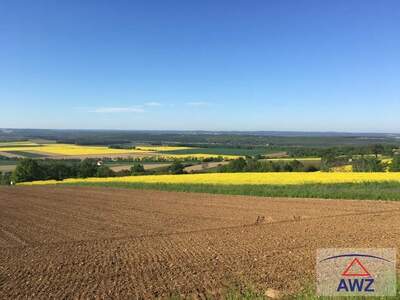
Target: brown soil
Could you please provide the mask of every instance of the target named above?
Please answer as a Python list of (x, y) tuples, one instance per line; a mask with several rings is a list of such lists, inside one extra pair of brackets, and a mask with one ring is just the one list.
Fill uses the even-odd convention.
[(211, 162), (203, 163), (191, 166), (184, 168), (184, 171), (188, 172), (188, 173), (201, 171), (216, 167), (225, 165), (229, 163), (229, 161), (223, 161), (221, 162)]
[[(159, 168), (164, 167), (166, 167), (171, 165), (171, 163), (158, 163), (148, 164), (144, 163), (143, 166), (145, 170), (150, 170)], [(132, 164), (124, 164), (126, 165), (122, 165), (110, 166), (111, 169), (116, 172), (124, 170), (130, 170), (130, 168), (134, 165)]]
[(266, 155), (267, 158), (284, 158), (288, 157), (288, 156), (287, 152), (278, 152), (274, 153), (271, 153)]
[(286, 293), (296, 292), (304, 284), (314, 279), (315, 249), (327, 247), (398, 247), (400, 243), (400, 203), (390, 202), (324, 200), (245, 197), (103, 188), (61, 187), (12, 187), (0, 189), (0, 299), (33, 298), (120, 298), (141, 299), (162, 298), (177, 294), (189, 297), (203, 298), (207, 295), (219, 295), (233, 285), (250, 285), (262, 291), (271, 289)]

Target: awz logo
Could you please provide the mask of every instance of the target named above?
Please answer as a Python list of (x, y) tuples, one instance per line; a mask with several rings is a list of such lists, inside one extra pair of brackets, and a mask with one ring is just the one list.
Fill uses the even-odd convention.
[(354, 258), (341, 275), (346, 278), (341, 279), (338, 285), (337, 292), (376, 292), (373, 286), (374, 280), (371, 275), (366, 268), (360, 261), (358, 258)]
[(317, 265), (318, 295), (330, 296), (344, 296), (361, 295), (370, 296), (395, 294), (395, 252), (390, 248), (386, 254), (386, 249), (374, 251), (366, 251), (354, 252), (332, 249), (324, 249), (318, 254)]
[(341, 279), (339, 283), (339, 285), (337, 289), (338, 292), (375, 292), (374, 288), (372, 286), (374, 282), (374, 279), (346, 279)]

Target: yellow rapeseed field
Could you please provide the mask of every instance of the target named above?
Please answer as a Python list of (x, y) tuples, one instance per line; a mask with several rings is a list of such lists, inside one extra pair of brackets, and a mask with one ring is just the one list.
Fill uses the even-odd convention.
[(0, 150), (5, 152), (10, 151), (30, 151), (41, 152), (56, 155), (66, 155), (64, 156), (73, 155), (100, 155), (113, 154), (136, 153), (147, 153), (147, 151), (139, 150), (111, 149), (107, 147), (103, 146), (84, 146), (68, 144), (44, 144), (37, 146), (29, 145), (31, 146), (7, 147), (1, 147)]
[[(67, 144), (46, 144), (22, 143), (20, 144), (4, 144), (4, 146), (0, 148), (0, 153), (10, 151), (39, 152), (44, 154), (68, 156), (71, 155), (81, 156), (86, 155), (97, 155), (120, 154), (150, 154), (146, 156), (152, 156), (167, 159), (189, 159), (191, 158), (196, 159), (215, 158), (221, 155), (207, 154), (161, 154), (155, 151), (178, 150), (191, 149), (187, 147), (176, 147), (162, 146), (148, 147), (144, 146), (136, 147), (136, 149), (113, 149), (103, 146), (86, 146)], [(241, 156), (227, 155), (223, 155), (223, 159), (236, 159)]]
[[(238, 185), (288, 185), (314, 183), (320, 183), (324, 184), (333, 183), (348, 183), (371, 182), (378, 182), (393, 181), (400, 182), (400, 173), (329, 173), (315, 172), (311, 173), (295, 172), (289, 173), (282, 172), (278, 173), (219, 173), (197, 174), (173, 175), (159, 175), (137, 176), (102, 178), (72, 179), (67, 179), (62, 182), (69, 183), (92, 182), (108, 182), (141, 183), (159, 183), (182, 184), (206, 184), (227, 185), (231, 184)], [(23, 184), (30, 185), (39, 185), (56, 184), (58, 181), (50, 180), (48, 181), (39, 181)]]
[(136, 146), (135, 148), (139, 150), (148, 151), (154, 151), (158, 152), (165, 151), (172, 151), (181, 150), (196, 149), (191, 147), (175, 146)]
[(331, 171), (334, 172), (352, 172), (353, 170), (353, 169), (352, 165), (342, 165), (344, 166), (340, 166), (331, 168)]
[[(228, 155), (208, 154), (204, 154), (200, 153), (194, 154), (169, 154), (165, 153), (165, 152), (172, 151), (180, 150), (197, 149), (193, 147), (175, 146), (136, 146), (135, 148), (139, 150), (146, 151), (154, 151), (154, 153), (158, 155), (156, 156), (158, 157), (170, 160), (177, 159), (191, 159), (189, 158), (198, 159), (213, 158), (222, 157), (227, 160), (237, 159), (243, 156), (233, 155)], [(165, 154), (160, 154), (157, 152), (164, 152), (164, 153)]]
[(180, 159), (189, 159), (191, 158), (196, 159), (215, 158), (221, 157), (226, 160), (231, 160), (239, 158), (243, 156), (231, 155), (226, 155), (208, 154), (161, 154), (156, 156), (161, 157), (169, 160)]
[[(4, 146), (0, 147), (0, 152), (14, 151), (37, 152), (52, 155), (61, 155), (65, 156), (72, 155), (96, 155), (119, 154), (145, 154), (146, 157), (157, 157), (165, 159), (186, 159), (191, 158), (196, 159), (213, 158), (218, 157), (221, 155), (212, 154), (162, 154), (155, 151), (164, 151), (168, 150), (171, 151), (176, 150), (191, 149), (187, 147), (176, 147), (162, 146), (148, 147), (144, 146), (136, 147), (136, 149), (113, 149), (103, 146), (84, 146), (68, 144), (37, 144), (31, 143), (9, 144), (4, 143)], [(236, 159), (240, 157), (236, 155), (222, 155), (223, 159)]]

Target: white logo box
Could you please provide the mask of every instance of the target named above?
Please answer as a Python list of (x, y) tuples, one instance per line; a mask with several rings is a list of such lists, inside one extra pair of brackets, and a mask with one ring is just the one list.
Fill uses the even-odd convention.
[(317, 291), (317, 296), (396, 296), (396, 249), (392, 248), (329, 248), (325, 249), (318, 249), (316, 257)]

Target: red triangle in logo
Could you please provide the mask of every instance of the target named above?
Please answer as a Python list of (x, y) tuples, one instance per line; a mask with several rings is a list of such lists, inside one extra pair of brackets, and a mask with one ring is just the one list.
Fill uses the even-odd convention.
[[(368, 271), (358, 259), (359, 258), (354, 258), (354, 259), (347, 267), (341, 275), (343, 276), (356, 277), (370, 277), (371, 275)], [(357, 270), (355, 271), (351, 270), (353, 269)], [(358, 265), (358, 269), (357, 267)]]

